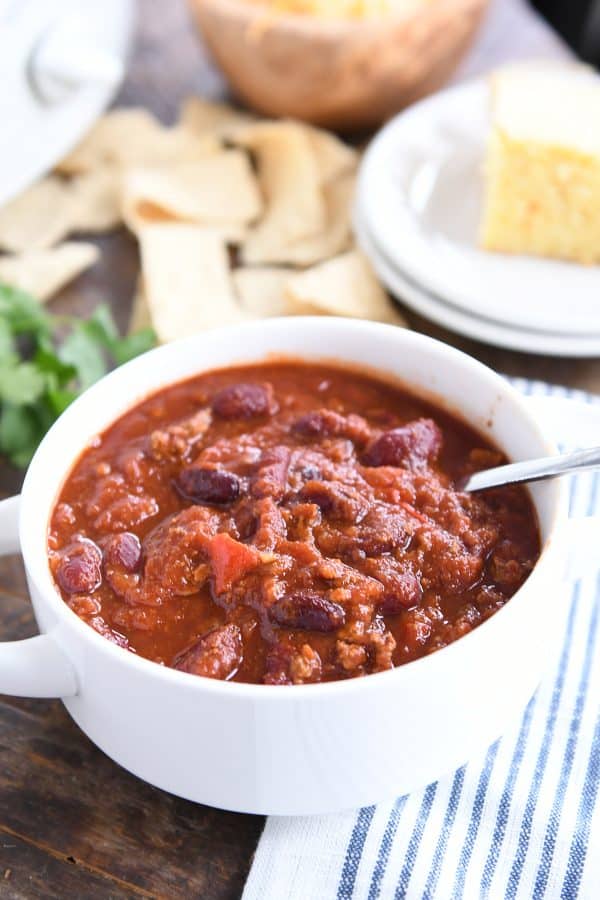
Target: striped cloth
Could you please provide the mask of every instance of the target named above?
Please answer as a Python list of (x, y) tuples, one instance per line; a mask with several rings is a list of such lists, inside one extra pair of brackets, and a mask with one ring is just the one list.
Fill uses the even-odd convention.
[[(295, 818), (270, 817), (264, 828), (242, 900), (375, 900), (379, 898), (410, 898), (416, 900), (505, 900), (571, 900), (600, 898), (600, 633), (600, 579), (591, 558), (589, 574), (563, 588), (570, 612), (561, 651), (532, 700), (510, 730), (484, 753), (450, 776), (417, 792), (390, 802), (338, 815)], [(514, 384), (526, 394), (577, 398), (577, 408), (558, 404), (548, 430), (564, 449), (600, 443), (600, 398), (538, 383), (517, 380)], [(570, 479), (570, 516), (600, 515), (600, 472)]]

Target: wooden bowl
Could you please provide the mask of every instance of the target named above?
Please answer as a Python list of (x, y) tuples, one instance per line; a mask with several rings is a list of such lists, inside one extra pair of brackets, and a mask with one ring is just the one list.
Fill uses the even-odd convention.
[(262, 6), (243, 0), (188, 0), (206, 44), (234, 90), (248, 105), (269, 116), (289, 116), (335, 129), (347, 131), (374, 127), (408, 104), (440, 87), (456, 67), (470, 44), (487, 5), (487, 0), (407, 0), (406, 10), (385, 17), (359, 20), (330, 20), (298, 15), (271, 13)]

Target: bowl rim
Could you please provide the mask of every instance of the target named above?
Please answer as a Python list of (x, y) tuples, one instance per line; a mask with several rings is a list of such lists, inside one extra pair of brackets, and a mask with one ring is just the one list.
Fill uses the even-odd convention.
[[(300, 316), (274, 318), (225, 326), (178, 340), (153, 349), (110, 372), (80, 395), (54, 423), (40, 444), (31, 462), (23, 484), (19, 514), (19, 541), (28, 579), (33, 583), (42, 602), (50, 607), (56, 619), (46, 633), (60, 635), (60, 625), (64, 625), (84, 644), (89, 641), (98, 651), (106, 653), (117, 664), (133, 668), (141, 675), (160, 677), (184, 690), (205, 691), (225, 696), (274, 702), (304, 702), (333, 694), (337, 696), (347, 692), (377, 690), (400, 679), (427, 667), (433, 670), (451, 659), (468, 642), (469, 646), (490, 632), (498, 618), (516, 614), (525, 594), (542, 578), (549, 558), (560, 536), (560, 521), (566, 518), (567, 492), (560, 479), (546, 483), (546, 489), (554, 491), (548, 534), (536, 563), (528, 578), (503, 607), (471, 631), (439, 650), (388, 670), (354, 678), (288, 686), (218, 680), (183, 672), (142, 657), (113, 643), (84, 622), (64, 601), (51, 574), (46, 551), (42, 553), (33, 548), (27, 527), (28, 519), (36, 516), (35, 499), (29, 492), (50, 441), (76, 419), (79, 410), (93, 401), (96, 393), (110, 384), (118, 385), (135, 368), (146, 366), (148, 358), (176, 358), (181, 348), (205, 342), (210, 336), (222, 339), (234, 333), (251, 335), (252, 331), (288, 329), (293, 321), (303, 327), (359, 334), (367, 340), (375, 340), (378, 335), (393, 335), (401, 342), (406, 341), (427, 350), (447, 355), (504, 395), (533, 429), (549, 455), (556, 452), (556, 448), (539, 426), (520, 393), (506, 380), (487, 366), (465, 353), (427, 335), (388, 324), (338, 317)], [(61, 469), (53, 499), (44, 511), (46, 528), (60, 488), (84, 448), (79, 444), (74, 453), (70, 452), (67, 464)], [(174, 379), (166, 373), (161, 385), (152, 387), (147, 396), (194, 375), (188, 375), (183, 379)], [(237, 352), (238, 360), (221, 366), (212, 366), (204, 371), (244, 364)], [(137, 405), (143, 398), (137, 397), (125, 407), (125, 411)], [(351, 366), (362, 365), (342, 357), (339, 362)], [(113, 422), (125, 412), (118, 412), (108, 421)], [(290, 359), (301, 359), (298, 354), (288, 353)], [(381, 378), (385, 381), (385, 372), (381, 369)], [(199, 364), (198, 375), (204, 370)]]
[[(411, 25), (415, 20), (424, 18), (434, 8), (435, 12), (444, 8), (456, 7), (456, 0), (435, 0), (428, 2), (421, 0), (411, 0), (405, 8), (391, 11), (382, 15), (350, 18), (338, 17), (319, 17), (315, 15), (276, 10), (271, 10), (263, 4), (249, 0), (189, 0), (190, 5), (197, 15), (202, 16), (202, 7), (210, 7), (225, 17), (238, 20), (259, 37), (274, 31), (302, 34), (311, 39), (317, 38), (336, 39), (340, 37), (355, 36), (361, 31), (363, 36), (369, 36), (388, 31), (393, 26)], [(460, 0), (462, 6), (484, 11), (491, 0)], [(462, 14), (465, 10), (457, 11)], [(452, 13), (457, 14), (455, 8)]]

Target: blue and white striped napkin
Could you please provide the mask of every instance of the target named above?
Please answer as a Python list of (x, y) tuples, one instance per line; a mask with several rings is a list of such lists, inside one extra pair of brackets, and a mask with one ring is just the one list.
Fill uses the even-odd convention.
[[(338, 815), (295, 818), (271, 817), (266, 821), (242, 900), (376, 900), (382, 898), (421, 900), (577, 900), (598, 900), (600, 890), (600, 575), (592, 570), (573, 585), (563, 587), (570, 612), (561, 652), (528, 706), (502, 738), (454, 774), (422, 790), (386, 803)], [(584, 416), (567, 417), (560, 406), (549, 430), (564, 448), (600, 442), (600, 398), (561, 388), (519, 380), (514, 383), (527, 394), (575, 398), (588, 404)], [(600, 515), (600, 472), (571, 479), (570, 516)]]

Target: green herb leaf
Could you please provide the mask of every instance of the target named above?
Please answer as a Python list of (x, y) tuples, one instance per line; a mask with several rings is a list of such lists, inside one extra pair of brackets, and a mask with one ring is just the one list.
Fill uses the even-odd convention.
[(110, 350), (113, 343), (119, 339), (119, 333), (109, 308), (106, 304), (100, 304), (94, 311), (87, 321), (87, 329), (89, 333), (95, 336), (100, 344)]
[(35, 414), (34, 410), (22, 407), (16, 407), (8, 404), (2, 406), (0, 413), (0, 452), (8, 458), (16, 467), (23, 468), (28, 464), (44, 433), (39, 421)]
[[(151, 348), (156, 340), (154, 333), (149, 329), (121, 339), (108, 307), (101, 304), (87, 321), (51, 315), (29, 294), (0, 283), (0, 454), (20, 468), (27, 465), (45, 433), (55, 420), (80, 393), (104, 375), (110, 360), (120, 364)], [(65, 328), (70, 329), (61, 344)]]
[(13, 287), (0, 283), (0, 320), (4, 321), (15, 335), (27, 333), (34, 335), (49, 335), (51, 331), (51, 318), (37, 300), (30, 295)]
[(63, 361), (54, 350), (43, 345), (38, 347), (34, 357), (34, 362), (39, 370), (50, 375), (54, 375), (56, 379), (56, 383), (62, 386), (69, 384), (77, 375), (77, 369), (72, 365)]
[(52, 412), (57, 418), (73, 401), (78, 396), (78, 392), (74, 390), (62, 389), (53, 387), (47, 390), (47, 399)]
[(27, 362), (18, 364), (0, 367), (0, 401), (18, 406), (32, 403), (40, 397), (45, 389), (46, 383), (44, 376), (32, 362)]
[(6, 320), (0, 319), (0, 366), (8, 364), (14, 364), (18, 358), (16, 353), (12, 336), (11, 330)]
[(113, 343), (111, 350), (115, 362), (120, 365), (153, 348), (156, 344), (157, 340), (155, 332), (150, 328), (145, 328), (135, 333), (119, 339)]
[(134, 334), (121, 338), (109, 308), (104, 304), (100, 304), (85, 324), (86, 331), (89, 335), (97, 339), (98, 343), (108, 351), (118, 365), (122, 364), (150, 349), (156, 345), (156, 336), (152, 328), (146, 328)]
[(82, 390), (86, 389), (102, 377), (106, 372), (107, 368), (104, 355), (96, 340), (86, 327), (87, 323), (83, 322), (75, 327), (71, 333), (64, 341), (59, 351), (59, 357), (62, 362), (73, 367), (76, 371), (79, 383)]

